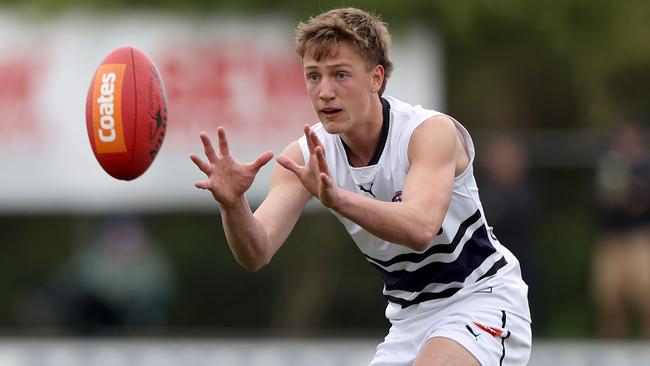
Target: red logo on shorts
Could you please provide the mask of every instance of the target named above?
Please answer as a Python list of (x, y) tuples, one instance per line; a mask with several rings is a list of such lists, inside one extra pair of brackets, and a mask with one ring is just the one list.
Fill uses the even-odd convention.
[(493, 336), (494, 337), (499, 337), (503, 334), (503, 330), (498, 329), (483, 325), (479, 323), (474, 321), (473, 323), (479, 328), (485, 332)]

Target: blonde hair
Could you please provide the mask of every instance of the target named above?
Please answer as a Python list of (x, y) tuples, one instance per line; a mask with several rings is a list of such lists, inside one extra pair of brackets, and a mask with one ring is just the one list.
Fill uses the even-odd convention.
[(368, 64), (369, 68), (379, 65), (383, 66), (385, 73), (384, 81), (379, 91), (379, 95), (383, 94), (387, 80), (393, 70), (393, 65), (388, 56), (390, 45), (390, 35), (385, 23), (377, 16), (356, 8), (339, 8), (328, 11), (310, 19), (306, 22), (299, 22), (295, 32), (295, 45), (297, 54), (302, 58), (307, 54), (318, 61), (326, 57), (335, 56), (338, 49), (332, 47), (345, 40), (354, 46), (359, 54)]

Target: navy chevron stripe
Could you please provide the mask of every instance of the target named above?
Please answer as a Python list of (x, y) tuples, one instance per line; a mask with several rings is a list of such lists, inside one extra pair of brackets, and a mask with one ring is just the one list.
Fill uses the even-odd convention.
[(388, 295), (385, 295), (386, 299), (391, 302), (399, 304), (404, 308), (426, 301), (450, 297), (460, 290), (462, 288), (451, 288), (435, 293), (423, 293), (418, 295), (415, 299), (411, 300), (406, 300), (401, 298)]
[(457, 259), (450, 263), (440, 262), (433, 262), (411, 272), (406, 270), (387, 271), (382, 267), (371, 262), (379, 271), (384, 282), (386, 290), (399, 290), (413, 292), (418, 292), (428, 285), (432, 283), (448, 284), (454, 282), (462, 282), (491, 255), (497, 251), (489, 241), (487, 231), (485, 225), (483, 225), (474, 231), (472, 236), (464, 245), (462, 250)]
[(501, 257), (486, 273), (479, 278), (476, 282), (480, 281), (495, 274), (500, 268), (504, 267), (507, 263), (505, 257)]
[(452, 253), (456, 248), (470, 226), (481, 218), (481, 213), (478, 209), (474, 214), (464, 221), (461, 224), (452, 241), (448, 244), (435, 245), (421, 253), (407, 253), (398, 255), (390, 259), (385, 261), (373, 258), (367, 255), (365, 256), (369, 259), (386, 267), (399, 262), (407, 262), (418, 263), (424, 260), (430, 256), (437, 253), (447, 254)]
[[(450, 297), (460, 290), (462, 288), (449, 288), (442, 291), (434, 293), (422, 293), (417, 296), (412, 300), (408, 300), (393, 296), (389, 295), (385, 295), (388, 301), (399, 304), (402, 308), (406, 308), (410, 306), (418, 304), (426, 301)], [(477, 282), (486, 277), (489, 277), (488, 273), (495, 274), (498, 270), (506, 265), (507, 261), (503, 257), (493, 265), (484, 276), (481, 277)]]

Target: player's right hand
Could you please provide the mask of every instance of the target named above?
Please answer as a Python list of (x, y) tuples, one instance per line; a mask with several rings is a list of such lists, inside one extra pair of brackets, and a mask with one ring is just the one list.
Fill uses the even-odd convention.
[(235, 160), (230, 154), (224, 128), (220, 126), (217, 130), (218, 141), (219, 145), (219, 155), (215, 152), (211, 140), (205, 132), (201, 132), (200, 136), (208, 162), (203, 161), (197, 154), (190, 154), (190, 158), (205, 175), (209, 179), (195, 183), (196, 188), (209, 190), (222, 207), (226, 208), (231, 207), (241, 201), (243, 195), (251, 186), (260, 168), (269, 162), (273, 156), (272, 151), (267, 151), (259, 155), (255, 161), (248, 163), (241, 163)]
[(325, 207), (335, 209), (340, 200), (340, 189), (334, 182), (330, 175), (326, 159), (324, 153), (324, 147), (316, 135), (311, 129), (309, 125), (304, 125), (304, 132), (310, 154), (309, 160), (304, 166), (300, 166), (288, 157), (279, 155), (277, 161), (280, 165), (294, 173), (301, 183), (311, 194), (319, 199)]

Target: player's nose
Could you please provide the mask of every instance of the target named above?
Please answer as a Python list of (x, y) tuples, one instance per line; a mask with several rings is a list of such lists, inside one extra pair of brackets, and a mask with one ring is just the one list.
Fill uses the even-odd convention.
[(324, 77), (321, 81), (319, 87), (319, 91), (318, 95), (320, 99), (325, 100), (329, 100), (334, 98), (335, 96), (334, 85), (330, 78), (326, 77)]

